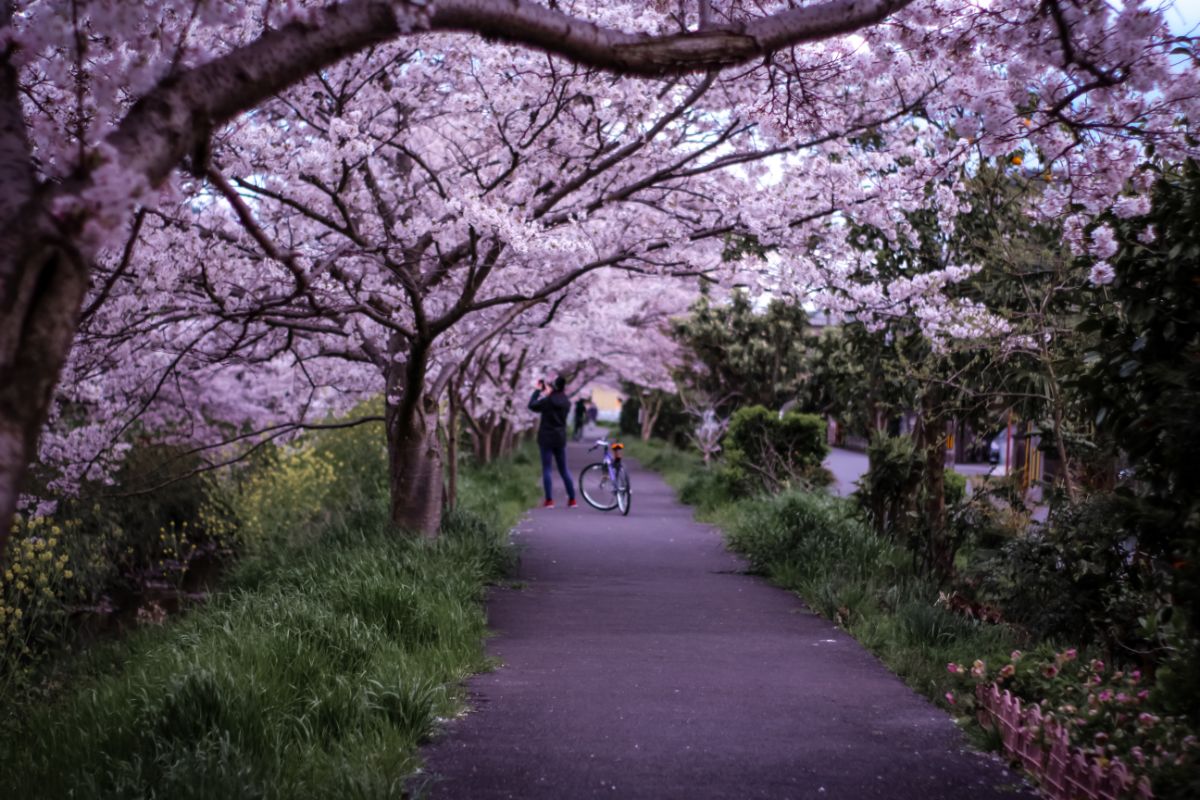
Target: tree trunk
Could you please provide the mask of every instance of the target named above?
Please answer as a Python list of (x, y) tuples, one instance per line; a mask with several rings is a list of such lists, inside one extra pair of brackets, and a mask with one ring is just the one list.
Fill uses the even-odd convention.
[(939, 574), (948, 575), (952, 564), (953, 554), (948, 540), (946, 527), (944, 429), (939, 436), (936, 425), (929, 430), (932, 435), (926, 443), (925, 458), (925, 482), (926, 496), (924, 509), (930, 537), (930, 567)]
[(478, 441), (477, 458), (480, 464), (485, 465), (490, 464), (493, 459), (493, 447), (495, 439), (495, 429), (492, 424), (487, 423), (480, 427), (482, 431)]
[[(58, 379), (71, 347), (82, 301), (88, 286), (87, 268), (81, 256), (74, 250), (38, 242), (23, 251), (0, 248), (0, 557), (4, 551), (30, 464), (36, 459), (40, 434), (49, 413)], [(0, 242), (12, 244), (15, 237), (2, 236)]]
[[(88, 258), (64, 232), (69, 223), (52, 218), (43, 202), (21, 105), (18, 73), (9, 52), (0, 53), (0, 556), (2, 560), (30, 463), (36, 458), (39, 437), (48, 415), (57, 382), (73, 341), (82, 302), (88, 287)], [(0, 29), (10, 25), (16, 9), (12, 2), (0, 2)]]
[(655, 391), (649, 395), (642, 405), (642, 422), (640, 435), (641, 441), (648, 442), (652, 435), (654, 427), (665, 403), (665, 397), (663, 393)]
[(491, 462), (492, 457), (495, 427), (494, 421), (495, 415), (489, 412), (479, 418), (473, 417), (466, 408), (456, 400), (458, 418), (467, 422), (472, 444), (472, 452), (475, 462), (480, 465), (485, 465)]
[(514, 425), (506, 418), (497, 429), (497, 436), (496, 457), (507, 457), (514, 451), (516, 443)]
[(426, 394), (430, 342), (418, 340), (410, 343), (397, 336), (389, 344), (390, 367), (387, 373), (386, 390), (387, 403), (385, 415), (387, 429), (391, 522), (403, 533), (435, 537), (440, 527), (443, 506), (443, 489), (442, 450), (438, 435), (439, 405), (436, 398)]
[(389, 406), (388, 421), (388, 454), (390, 485), (390, 515), (392, 523), (403, 532), (431, 537), (436, 536), (441, 523), (443, 482), (441, 450), (437, 434), (437, 411), (424, 408), (406, 418)]
[(953, 551), (947, 536), (947, 529), (945, 498), (945, 421), (938, 413), (938, 400), (935, 389), (929, 389), (923, 397), (919, 444), (924, 455), (924, 513), (928, 539), (927, 544), (927, 567), (939, 574), (948, 575), (952, 569)]
[(1049, 358), (1045, 358), (1049, 380), (1049, 398), (1053, 411), (1053, 428), (1056, 448), (1061, 466), (1063, 483), (1070, 502), (1075, 505), (1079, 499), (1079, 492), (1072, 474), (1072, 465), (1066, 447), (1063, 435), (1064, 429), (1064, 405), (1057, 378), (1052, 362)]

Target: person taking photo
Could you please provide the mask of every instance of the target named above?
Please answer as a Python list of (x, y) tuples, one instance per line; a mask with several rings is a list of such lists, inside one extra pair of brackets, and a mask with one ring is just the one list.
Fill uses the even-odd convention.
[(571, 409), (571, 402), (564, 392), (566, 380), (560, 375), (554, 380), (553, 390), (543, 396), (549, 389), (546, 381), (539, 379), (528, 406), (530, 410), (541, 414), (537, 438), (541, 458), (545, 499), (542, 507), (551, 508), (555, 506), (552, 494), (552, 478), (551, 465), (552, 459), (560, 474), (568, 496), (568, 507), (577, 508), (574, 485), (566, 464), (567, 422)]

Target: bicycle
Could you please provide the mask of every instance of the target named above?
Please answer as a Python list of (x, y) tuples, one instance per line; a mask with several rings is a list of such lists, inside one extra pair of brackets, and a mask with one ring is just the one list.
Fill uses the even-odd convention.
[(589, 449), (589, 453), (598, 448), (604, 448), (604, 460), (588, 465), (582, 469), (579, 476), (579, 484), (581, 493), (587, 503), (598, 510), (609, 511), (618, 507), (623, 515), (628, 515), (631, 504), (631, 491), (628, 473), (622, 462), (621, 455), (624, 446), (620, 443), (611, 443), (606, 439), (600, 439)]

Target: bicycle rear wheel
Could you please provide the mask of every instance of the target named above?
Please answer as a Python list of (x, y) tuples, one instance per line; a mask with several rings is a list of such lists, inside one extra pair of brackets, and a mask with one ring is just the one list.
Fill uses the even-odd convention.
[(616, 467), (616, 501), (622, 515), (628, 515), (631, 507), (631, 491), (630, 482), (627, 470), (619, 462)]
[(598, 510), (607, 511), (617, 507), (618, 501), (616, 486), (611, 478), (606, 463), (594, 463), (587, 466), (580, 472), (579, 479), (580, 492), (587, 503)]

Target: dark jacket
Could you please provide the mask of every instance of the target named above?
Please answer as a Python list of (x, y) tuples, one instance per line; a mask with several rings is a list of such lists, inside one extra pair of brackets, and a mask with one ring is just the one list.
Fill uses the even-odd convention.
[(540, 413), (541, 417), (537, 439), (539, 446), (546, 447), (565, 447), (567, 440), (567, 421), (571, 407), (571, 402), (564, 392), (554, 392), (542, 398), (540, 391), (534, 391), (528, 406), (530, 410)]

